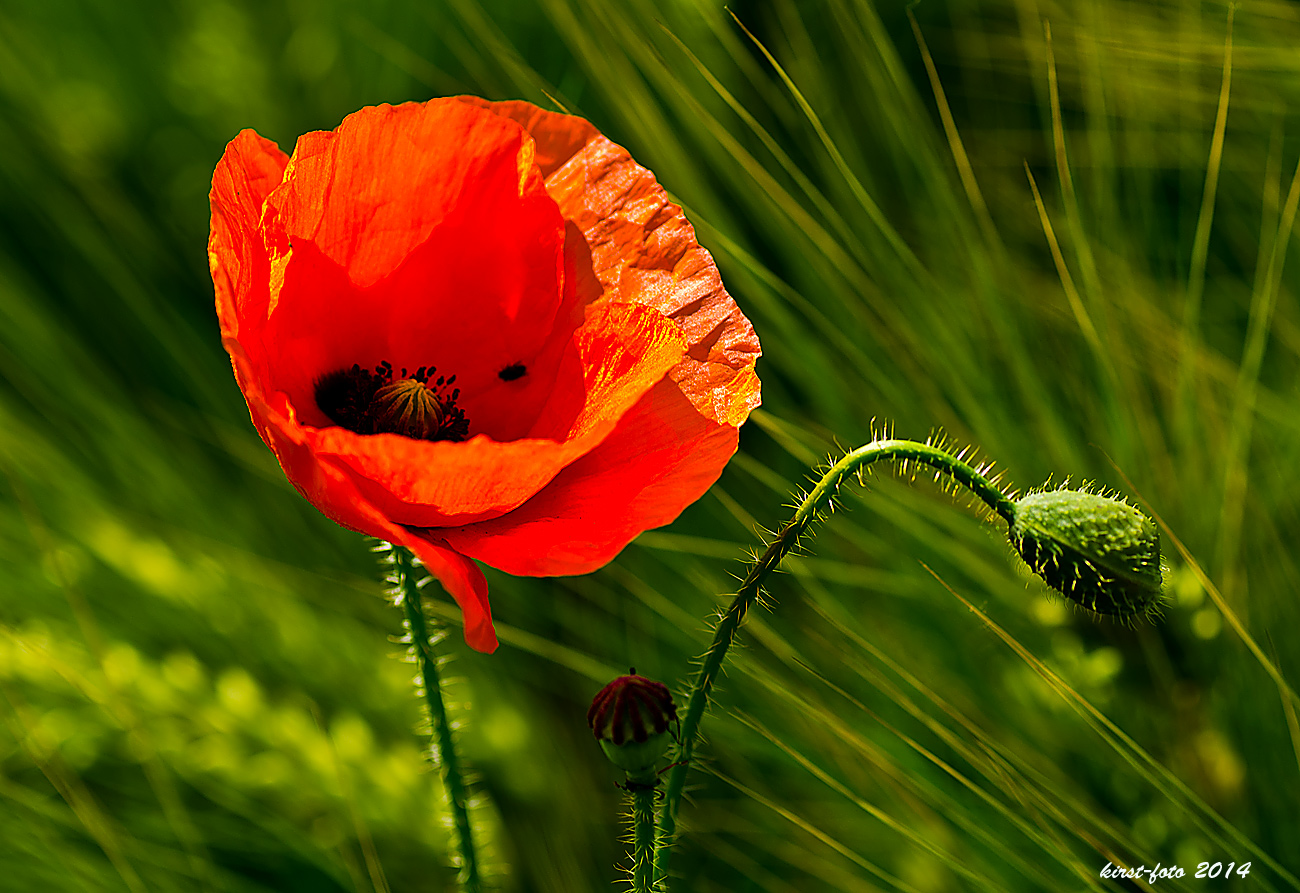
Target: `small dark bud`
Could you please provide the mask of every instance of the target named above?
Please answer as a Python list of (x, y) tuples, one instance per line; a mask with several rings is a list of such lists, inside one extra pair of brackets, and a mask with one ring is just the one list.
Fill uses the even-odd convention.
[(1157, 528), (1150, 518), (1121, 499), (1079, 490), (1060, 489), (1027, 494), (1016, 502), (1015, 517), (1009, 532), (1012, 544), (1030, 568), (1059, 593), (1092, 612), (1126, 618), (1148, 615), (1158, 608), (1162, 590), (1162, 566)]
[(621, 676), (603, 688), (594, 698), (587, 717), (594, 735), (611, 761), (624, 770), (634, 773), (649, 769), (665, 753), (671, 740), (668, 731), (670, 723), (676, 719), (676, 709), (670, 692), (664, 684), (641, 677), (634, 672), (630, 675)]

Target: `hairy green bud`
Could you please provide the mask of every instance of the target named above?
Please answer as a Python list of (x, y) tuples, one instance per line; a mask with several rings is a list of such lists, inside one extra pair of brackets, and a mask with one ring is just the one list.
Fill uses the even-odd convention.
[(1060, 489), (1028, 494), (1015, 502), (1014, 518), (1009, 530), (1011, 542), (1028, 566), (1050, 586), (1070, 600), (1095, 613), (1127, 618), (1149, 615), (1158, 608), (1161, 595), (1162, 576), (1159, 538), (1155, 524), (1141, 511), (1118, 498), (1080, 490)]

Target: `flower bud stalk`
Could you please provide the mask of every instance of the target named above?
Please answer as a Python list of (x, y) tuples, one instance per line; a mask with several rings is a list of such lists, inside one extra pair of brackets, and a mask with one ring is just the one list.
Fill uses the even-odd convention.
[(656, 821), (655, 816), (655, 801), (657, 777), (652, 770), (636, 778), (628, 772), (628, 787), (631, 788), (633, 841), (632, 893), (653, 893), (657, 888), (654, 882)]
[[(1151, 521), (1120, 501), (1089, 494), (1087, 535), (1056, 533), (1040, 525), (1042, 504), (1013, 501), (985, 472), (988, 468), (976, 468), (934, 444), (882, 438), (849, 452), (831, 467), (800, 502), (794, 514), (750, 568), (730, 606), (715, 625), (713, 639), (693, 681), (660, 812), (654, 882), (662, 884), (666, 878), (671, 846), (677, 830), (676, 818), (700, 726), (714, 682), (747, 611), (759, 595), (764, 582), (812, 525), (832, 504), (844, 479), (881, 460), (926, 465), (971, 491), (1007, 523), (1012, 544), (1048, 584), (1060, 588), (1064, 583), (1079, 602), (1095, 611), (1113, 607), (1112, 613), (1130, 616), (1138, 609), (1150, 606), (1159, 596), (1159, 550)], [(1119, 539), (1136, 530), (1141, 543), (1119, 544)], [(1017, 526), (1020, 505), (1027, 509), (1021, 524)], [(1069, 570), (1068, 581), (1060, 569)]]
[(630, 796), (633, 851), (631, 877), (633, 893), (649, 893), (661, 889), (655, 882), (656, 850), (656, 828), (655, 801), (659, 778), (655, 767), (671, 743), (669, 725), (677, 716), (671, 693), (664, 684), (638, 676), (633, 668), (629, 675), (621, 676), (603, 688), (594, 698), (588, 713), (589, 726), (608, 759), (626, 772), (627, 783), (623, 786)]

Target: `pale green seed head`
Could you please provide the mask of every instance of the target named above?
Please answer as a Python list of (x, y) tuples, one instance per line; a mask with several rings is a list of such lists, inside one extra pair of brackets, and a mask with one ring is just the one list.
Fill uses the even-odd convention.
[(1158, 531), (1150, 518), (1121, 499), (1081, 490), (1059, 489), (1028, 494), (1015, 502), (1015, 517), (1009, 532), (1012, 544), (1032, 570), (1059, 593), (1092, 612), (1126, 618), (1145, 616), (1157, 610), (1161, 596), (1162, 572)]

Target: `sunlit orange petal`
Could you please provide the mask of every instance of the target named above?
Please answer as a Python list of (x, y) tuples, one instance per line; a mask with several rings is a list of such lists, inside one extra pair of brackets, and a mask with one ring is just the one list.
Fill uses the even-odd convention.
[(711, 255), (697, 243), (693, 228), (649, 171), (637, 164), (624, 149), (608, 140), (580, 119), (543, 111), (522, 102), (489, 103), (489, 109), (529, 127), (537, 144), (537, 157), (549, 159), (544, 183), (566, 219), (573, 222), (583, 234), (591, 250), (594, 271), (604, 287), (606, 299), (632, 301), (650, 306), (681, 324), (689, 344), (688, 355), (671, 374), (683, 391), (708, 418), (738, 426), (761, 401), (759, 381), (752, 367), (761, 352), (754, 330), (725, 289)]

